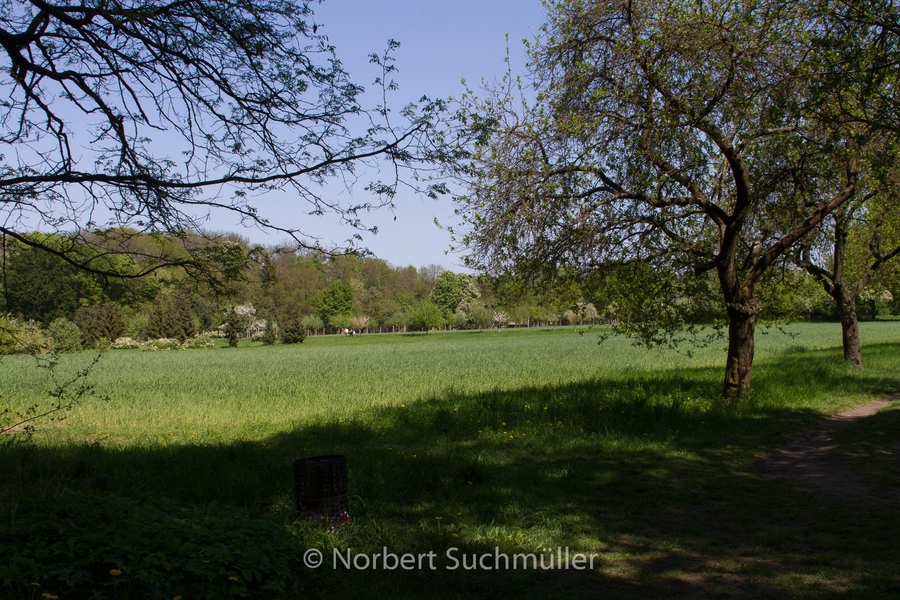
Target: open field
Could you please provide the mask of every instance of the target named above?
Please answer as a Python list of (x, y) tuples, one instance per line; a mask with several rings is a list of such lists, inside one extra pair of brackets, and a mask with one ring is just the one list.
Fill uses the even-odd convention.
[[(900, 531), (900, 508), (896, 501), (824, 494), (755, 475), (756, 460), (829, 415), (900, 390), (900, 322), (862, 323), (865, 371), (855, 372), (841, 361), (838, 324), (794, 325), (794, 338), (774, 331), (758, 336), (753, 396), (732, 407), (719, 402), (724, 342), (692, 355), (644, 351), (617, 337), (598, 345), (595, 331), (577, 335), (573, 329), (310, 338), (302, 345), (170, 352), (115, 351), (104, 354), (89, 379), (108, 400), (89, 399), (62, 421), (42, 424), (29, 445), (0, 445), (0, 585), (12, 598), (57, 594), (60, 598), (329, 597), (688, 597), (893, 597), (900, 593), (896, 531)], [(347, 454), (351, 471), (351, 523), (333, 532), (294, 519), (290, 461), (303, 455)], [(893, 407), (839, 432), (837, 453), (886, 499), (900, 493), (900, 411)], [(448, 547), (462, 554), (531, 553), (559, 547), (597, 556), (594, 570), (544, 569), (505, 571), (449, 569)], [(3, 403), (24, 406), (42, 400), (50, 382), (28, 357), (5, 357), (0, 364)], [(434, 570), (401, 571), (333, 569), (332, 550), (379, 554), (385, 547), (396, 554), (437, 552)], [(94, 357), (86, 353), (63, 357), (59, 373), (79, 369)], [(326, 562), (316, 571), (300, 561), (305, 549), (323, 549)]]

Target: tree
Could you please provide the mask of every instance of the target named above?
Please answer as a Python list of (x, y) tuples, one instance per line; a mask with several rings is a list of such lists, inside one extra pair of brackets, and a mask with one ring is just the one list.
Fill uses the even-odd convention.
[[(345, 245), (355, 249), (363, 232), (374, 231), (357, 216), (372, 208), (390, 206), (399, 180), (373, 181), (367, 188), (374, 200), (343, 203), (321, 196), (322, 185), (331, 179), (354, 180), (360, 163), (390, 165), (392, 174), (412, 171), (431, 152), (427, 139), (443, 103), (426, 101), (393, 114), (383, 100), (396, 87), (392, 54), (398, 44), (392, 40), (383, 54), (371, 56), (379, 71), (380, 104), (364, 109), (364, 88), (350, 78), (314, 17), (308, 0), (136, 0), (132, 2), (57, 2), (9, 0), (0, 15), (0, 54), (7, 64), (0, 74), (0, 139), (6, 148), (0, 159), (0, 233), (23, 244), (52, 252), (84, 271), (110, 274), (110, 266), (25, 234), (28, 229), (50, 230), (101, 250), (120, 245), (128, 232), (166, 231), (182, 239), (182, 252), (149, 254), (142, 269), (126, 274), (135, 278), (168, 264), (184, 265), (198, 276), (214, 274), (195, 236), (212, 212), (228, 212), (246, 224), (276, 231), (305, 248), (321, 247), (309, 228), (267, 220), (248, 199), (255, 195), (284, 189), (299, 201), (307, 214), (334, 213), (355, 232)], [(421, 190), (432, 195), (444, 190), (439, 185)]]
[(328, 316), (327, 325), (341, 333), (344, 329), (349, 329), (352, 317), (348, 314), (336, 313)]
[(261, 337), (261, 339), (265, 345), (274, 345), (278, 338), (278, 332), (274, 321), (270, 318), (266, 320), (265, 325)]
[(476, 327), (483, 330), (485, 326), (490, 326), (493, 321), (493, 311), (485, 306), (482, 300), (476, 300), (461, 302), (453, 316), (455, 324), (462, 326)]
[(355, 316), (351, 318), (350, 323), (352, 329), (358, 332), (361, 332), (368, 329), (370, 322), (370, 317), (366, 316)]
[(587, 303), (580, 299), (575, 305), (575, 309), (581, 323), (588, 322), (594, 325), (595, 320), (600, 316), (595, 306), (591, 303)]
[[(826, 12), (829, 27), (818, 45), (816, 54), (823, 64), (820, 97), (828, 106), (830, 111), (850, 122), (892, 135), (895, 139), (900, 130), (900, 98), (896, 95), (897, 70), (900, 65), (900, 9), (895, 2), (880, 0), (842, 0), (823, 3), (822, 7)], [(852, 79), (846, 76), (852, 72)]]
[(450, 271), (442, 271), (436, 278), (434, 287), (430, 296), (430, 300), (444, 311), (445, 317), (452, 316), (462, 302), (469, 302), (480, 297), (480, 293), (471, 276), (464, 274), (457, 274)]
[(312, 314), (303, 317), (301, 322), (302, 326), (305, 331), (312, 331), (315, 335), (315, 332), (326, 327), (324, 322), (318, 315)]
[(186, 339), (193, 337), (197, 333), (193, 315), (191, 311), (188, 298), (183, 295), (176, 295), (164, 292), (157, 295), (150, 313), (146, 333), (153, 338), (162, 338), (177, 339), (183, 343)]
[(494, 312), (489, 308), (480, 302), (470, 304), (468, 312), (468, 320), (472, 325), (477, 327), (482, 330), (486, 327), (490, 327), (493, 322)]
[(862, 367), (861, 341), (858, 323), (858, 307), (864, 293), (869, 286), (897, 271), (900, 254), (900, 200), (896, 169), (892, 168), (888, 177), (874, 183), (879, 189), (839, 208), (827, 222), (820, 237), (806, 240), (796, 252), (796, 262), (822, 283), (825, 292), (834, 300), (840, 315), (844, 358), (858, 368)]
[(318, 305), (318, 314), (328, 326), (344, 328), (349, 326), (349, 322), (352, 312), (354, 294), (353, 289), (349, 284), (334, 280), (326, 289), (321, 292)]
[[(89, 274), (80, 271), (54, 254), (42, 251), (19, 241), (7, 241), (4, 236), (3, 245), (2, 283), (4, 291), (2, 301), (6, 312), (22, 315), (25, 319), (32, 319), (47, 323), (59, 317), (71, 317), (83, 302), (96, 302), (103, 297), (101, 285)], [(57, 247), (66, 243), (58, 236), (49, 236), (38, 234), (31, 234), (25, 238), (41, 245)]]
[(177, 325), (177, 333), (174, 337), (183, 343), (188, 339), (194, 337), (197, 333), (195, 321), (190, 306), (189, 298), (183, 295), (175, 298), (175, 317)]
[(856, 129), (871, 133), (860, 149), (868, 165), (863, 194), (837, 209), (824, 224), (817, 237), (808, 239), (796, 252), (794, 261), (820, 281), (837, 306), (842, 326), (842, 342), (845, 359), (858, 368), (863, 367), (857, 309), (866, 288), (896, 269), (896, 258), (900, 251), (900, 200), (897, 162), (900, 104), (896, 96), (897, 68), (900, 63), (900, 12), (894, 2), (847, 0), (827, 5), (831, 32), (819, 42), (817, 53), (825, 73), (814, 109), (831, 122), (849, 123)]
[(399, 311), (390, 316), (385, 323), (385, 326), (390, 328), (395, 331), (405, 331), (410, 324), (408, 309), (407, 310)]
[[(81, 331), (85, 344), (89, 347), (95, 347), (112, 342), (125, 334), (126, 328), (121, 309), (115, 302), (105, 302), (98, 304), (82, 307), (75, 313), (75, 322)], [(156, 337), (168, 337), (163, 334)]]
[(445, 323), (443, 312), (437, 305), (429, 301), (422, 301), (410, 307), (407, 311), (407, 323), (409, 327), (422, 330), (427, 334), (430, 329), (440, 327)]
[[(468, 161), (460, 170), (469, 192), (457, 200), (464, 225), (456, 232), (469, 251), (469, 265), (491, 272), (556, 272), (569, 265), (586, 274), (611, 266), (642, 262), (669, 274), (664, 281), (679, 282), (714, 271), (728, 323), (728, 347), (722, 396), (731, 399), (750, 392), (757, 309), (756, 286), (768, 269), (786, 258), (787, 251), (857, 193), (857, 140), (840, 123), (824, 122), (808, 107), (817, 97), (817, 65), (809, 39), (826, 28), (826, 17), (812, 5), (775, 0), (689, 3), (648, 0), (607, 2), (562, 0), (548, 3), (549, 22), (531, 51), (536, 93), (528, 104), (516, 79), (508, 76), (482, 99), (470, 91), (459, 114), (463, 144), (474, 139)], [(661, 322), (646, 321), (641, 330), (657, 340), (661, 330), (679, 333), (684, 319), (661, 313)], [(671, 287), (660, 285), (651, 290), (671, 297)]]
[(298, 315), (293, 314), (286, 317), (280, 324), (279, 332), (282, 343), (287, 344), (302, 343), (305, 339), (307, 335), (307, 327), (305, 327), (305, 319), (300, 319)]
[(254, 320), (256, 315), (256, 309), (251, 305), (238, 305), (229, 308), (226, 312), (224, 322), (224, 332), (230, 347), (237, 347), (240, 339), (246, 336), (247, 332)]

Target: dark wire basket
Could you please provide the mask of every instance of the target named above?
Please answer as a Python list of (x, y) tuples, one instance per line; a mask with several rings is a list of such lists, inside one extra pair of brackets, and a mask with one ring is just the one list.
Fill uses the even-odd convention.
[(297, 509), (301, 516), (323, 518), (336, 522), (349, 520), (349, 504), (348, 500), (349, 486), (347, 457), (342, 455), (324, 455), (293, 460), (293, 467)]

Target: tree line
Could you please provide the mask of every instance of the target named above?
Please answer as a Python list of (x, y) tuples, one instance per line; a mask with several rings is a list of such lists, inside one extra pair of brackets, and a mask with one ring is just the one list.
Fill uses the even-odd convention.
[[(3, 240), (1, 307), (7, 339), (2, 351), (15, 352), (14, 337), (27, 339), (18, 350), (39, 349), (63, 351), (108, 345), (123, 337), (139, 342), (163, 338), (185, 342), (201, 333), (223, 336), (234, 341), (251, 336), (269, 343), (302, 341), (306, 336), (351, 330), (362, 333), (533, 326), (613, 323), (620, 327), (647, 328), (646, 336), (666, 317), (686, 331), (723, 323), (725, 314), (717, 300), (714, 279), (664, 277), (647, 265), (631, 265), (585, 277), (575, 270), (561, 272), (546, 286), (526, 279), (496, 278), (455, 273), (435, 265), (397, 267), (377, 258), (254, 245), (236, 234), (197, 236), (218, 241), (205, 247), (207, 279), (181, 266), (166, 265), (134, 279), (89, 273), (58, 255), (14, 240)], [(840, 311), (819, 283), (805, 271), (796, 267), (766, 281), (761, 291), (762, 317), (771, 320), (806, 319), (837, 319)], [(870, 312), (900, 313), (900, 281), (894, 279), (889, 287), (875, 287), (869, 302)], [(150, 267), (144, 254), (123, 251), (102, 260), (116, 263), (120, 273), (143, 273)], [(59, 235), (42, 240), (43, 245), (69, 244), (69, 239)], [(647, 289), (656, 289), (655, 300), (638, 306), (633, 299), (648, 298)], [(165, 245), (165, 235), (144, 242)]]
[[(166, 338), (184, 341), (202, 332), (224, 335), (233, 340), (251, 336), (270, 341), (301, 341), (305, 336), (351, 330), (358, 332), (423, 331), (444, 327), (479, 328), (509, 325), (514, 317), (525, 323), (573, 322), (583, 320), (568, 309), (576, 300), (556, 298), (526, 309), (497, 299), (488, 280), (441, 269), (438, 265), (395, 267), (380, 259), (355, 255), (332, 255), (301, 248), (287, 249), (252, 244), (238, 235), (197, 234), (198, 243), (206, 244), (202, 252), (193, 252), (191, 267), (169, 264), (156, 265), (140, 248), (143, 244), (180, 247), (180, 239), (168, 240), (166, 235), (139, 236), (133, 231), (123, 235), (136, 250), (102, 254), (102, 262), (115, 265), (117, 276), (105, 269), (91, 272), (65, 259), (75, 251), (89, 256), (97, 247), (88, 243), (79, 249), (71, 247), (72, 239), (63, 235), (29, 234), (42, 237), (40, 246), (3, 238), (1, 259), (2, 287), (0, 306), (8, 332), (18, 323), (19, 332), (44, 330), (59, 337), (61, 327), (80, 332), (80, 342), (71, 347), (98, 347), (124, 337), (140, 340)], [(66, 257), (42, 248), (66, 246)], [(200, 266), (195, 258), (202, 254), (206, 258)]]

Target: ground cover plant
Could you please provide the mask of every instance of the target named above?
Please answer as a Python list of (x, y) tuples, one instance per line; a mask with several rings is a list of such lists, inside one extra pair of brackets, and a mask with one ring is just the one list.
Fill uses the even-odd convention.
[[(877, 498), (831, 495), (757, 475), (759, 459), (827, 416), (900, 390), (900, 322), (862, 323), (866, 370), (855, 370), (841, 358), (839, 324), (797, 325), (759, 337), (753, 394), (731, 404), (720, 399), (722, 348), (712, 347), (692, 354), (642, 350), (615, 336), (598, 345), (596, 330), (557, 329), (343, 337), (318, 335), (300, 344), (164, 352), (108, 351), (89, 374), (100, 399), (86, 401), (60, 421), (42, 424), (28, 444), (8, 437), (0, 447), (0, 582), (4, 597), (114, 598), (475, 597), (837, 597), (894, 597), (900, 590), (893, 533), (900, 527), (896, 408), (849, 426), (838, 436), (838, 453), (874, 487)], [(292, 458), (334, 453), (348, 456), (351, 480), (350, 523), (335, 529), (297, 519), (293, 507)], [(451, 569), (445, 551), (456, 547), (459, 555), (541, 552), (559, 547), (596, 555), (595, 570), (535, 569), (508, 571)], [(8, 356), (0, 364), (4, 402), (19, 409), (44, 399), (47, 382), (28, 356)], [(434, 570), (350, 570), (334, 564), (332, 551), (377, 554), (385, 548), (394, 553), (437, 553)], [(61, 357), (59, 371), (82, 369), (96, 355), (86, 352)], [(308, 548), (324, 551), (324, 565), (311, 570), (301, 560)]]

